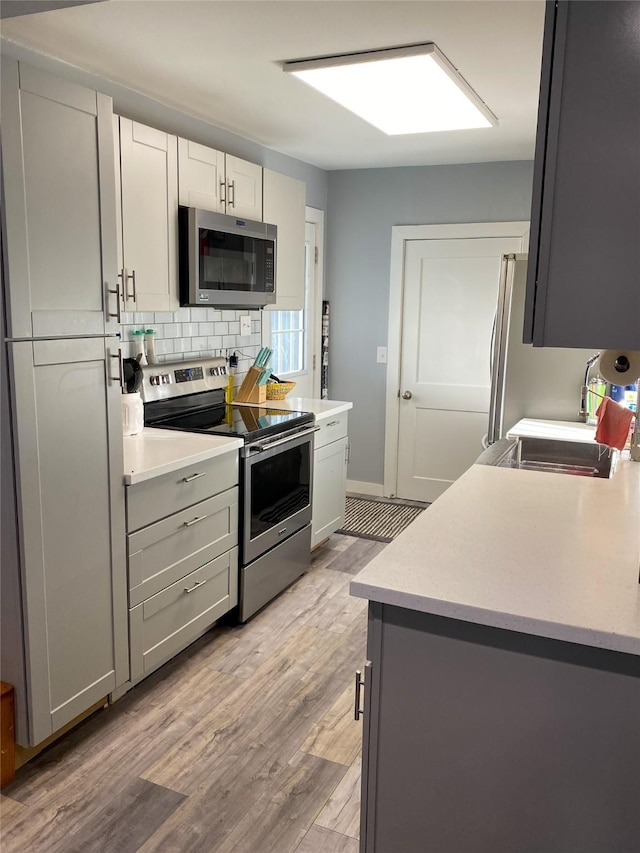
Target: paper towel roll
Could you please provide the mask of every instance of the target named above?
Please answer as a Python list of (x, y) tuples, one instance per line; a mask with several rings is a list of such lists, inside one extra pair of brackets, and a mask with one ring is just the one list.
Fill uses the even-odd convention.
[(621, 386), (635, 384), (640, 376), (640, 351), (604, 350), (600, 356), (598, 366), (599, 373), (607, 382)]

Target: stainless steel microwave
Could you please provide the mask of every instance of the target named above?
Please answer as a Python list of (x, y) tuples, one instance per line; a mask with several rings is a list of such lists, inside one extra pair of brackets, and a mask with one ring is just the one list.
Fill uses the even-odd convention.
[(277, 226), (190, 207), (179, 207), (180, 304), (184, 306), (205, 306), (229, 308), (259, 308), (275, 303), (276, 293), (275, 271)]

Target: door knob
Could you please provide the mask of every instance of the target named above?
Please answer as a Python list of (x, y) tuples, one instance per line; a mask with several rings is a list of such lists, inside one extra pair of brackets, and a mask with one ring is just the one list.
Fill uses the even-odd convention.
[(408, 400), (412, 398), (412, 392), (410, 391), (406, 391), (402, 394), (402, 398), (406, 400)]

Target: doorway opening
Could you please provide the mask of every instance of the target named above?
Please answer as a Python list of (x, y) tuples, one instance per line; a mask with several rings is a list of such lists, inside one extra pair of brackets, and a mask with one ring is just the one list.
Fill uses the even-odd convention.
[(399, 226), (392, 228), (392, 241), (388, 351), (384, 495), (432, 503), (473, 463), (482, 450), (481, 442), (487, 428), (491, 382), (489, 359), (492, 326), (495, 312), (502, 254), (527, 250), (529, 222), (510, 222), (425, 226)]

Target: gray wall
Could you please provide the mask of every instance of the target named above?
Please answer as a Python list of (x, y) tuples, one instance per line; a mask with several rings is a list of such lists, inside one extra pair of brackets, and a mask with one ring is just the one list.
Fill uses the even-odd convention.
[(376, 364), (376, 347), (387, 345), (389, 298), (391, 228), (395, 225), (410, 225), (528, 220), (530, 216), (533, 162), (507, 162), (444, 166), (338, 171), (329, 173), (329, 203), (327, 215), (327, 255), (325, 294), (330, 301), (329, 396), (334, 399), (353, 401), (349, 430), (351, 449), (348, 475), (350, 480), (381, 484), (383, 480), (386, 378), (386, 365)]
[(115, 112), (132, 119), (234, 155), (276, 171), (304, 181), (307, 187), (307, 205), (324, 210), (327, 205), (327, 172), (246, 139), (207, 122), (166, 106), (151, 98), (91, 73), (83, 71), (59, 60), (3, 41), (2, 52), (7, 55), (45, 69), (82, 85), (92, 88), (113, 98)]

